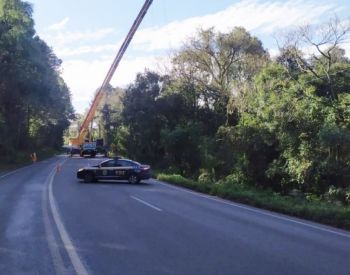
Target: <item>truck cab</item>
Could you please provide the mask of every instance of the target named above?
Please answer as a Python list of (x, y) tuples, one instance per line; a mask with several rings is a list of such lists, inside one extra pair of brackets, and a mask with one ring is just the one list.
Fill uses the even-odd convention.
[(85, 157), (87, 155), (93, 158), (94, 157), (95, 157), (97, 153), (96, 142), (86, 142), (82, 144), (80, 154), (81, 157)]

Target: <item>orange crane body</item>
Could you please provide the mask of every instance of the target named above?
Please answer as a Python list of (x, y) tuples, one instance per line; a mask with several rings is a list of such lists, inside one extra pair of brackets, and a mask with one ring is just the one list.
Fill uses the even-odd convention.
[(90, 123), (92, 122), (96, 111), (103, 97), (104, 91), (109, 84), (120, 62), (132, 39), (153, 1), (154, 0), (146, 0), (143, 6), (133, 24), (127, 35), (116, 56), (103, 82), (101, 86), (98, 90), (88, 112), (80, 128), (78, 136), (70, 139), (70, 145), (74, 146), (78, 146), (82, 145), (85, 141), (88, 131)]

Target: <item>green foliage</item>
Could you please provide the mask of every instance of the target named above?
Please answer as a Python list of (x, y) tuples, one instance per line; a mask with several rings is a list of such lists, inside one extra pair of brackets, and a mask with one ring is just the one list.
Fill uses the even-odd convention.
[(128, 126), (129, 132), (129, 139), (126, 145), (129, 157), (143, 161), (147, 160), (154, 163), (160, 152), (160, 130), (162, 123), (162, 117), (158, 114), (156, 100), (160, 92), (160, 88), (159, 84), (161, 80), (157, 74), (149, 72), (144, 73), (146, 74), (139, 74), (134, 84), (129, 87), (126, 91), (123, 100), (124, 108), (122, 114), (124, 123)]
[(187, 174), (194, 170), (193, 169), (197, 170), (200, 167), (199, 150), (198, 146), (201, 129), (200, 125), (192, 124), (188, 125), (178, 125), (174, 130), (166, 129), (162, 129), (161, 134), (162, 145), (164, 146), (165, 156), (167, 163), (172, 164), (179, 168), (182, 173)]
[(325, 192), (330, 184), (341, 186), (348, 186), (349, 164), (349, 135), (348, 112), (345, 107), (348, 103), (348, 94), (339, 94), (338, 101), (330, 100), (316, 92), (320, 88), (308, 80), (312, 79), (312, 73), (301, 73), (298, 79), (293, 78), (283, 66), (272, 63), (255, 78), (255, 89), (246, 90), (241, 96), (243, 104), (238, 106), (240, 118), (238, 124), (232, 127), (224, 126), (220, 128), (219, 133), (226, 147), (235, 148), (230, 159), (234, 159), (233, 169), (234, 173), (242, 174), (253, 184), (273, 188), (277, 191), (285, 193), (294, 188), (307, 192), (321, 193)]
[(74, 113), (70, 99), (70, 93), (60, 74), (59, 69), (61, 62), (52, 51), (35, 33), (31, 4), (18, 0), (1, 0), (0, 5), (0, 131), (0, 154), (17, 150), (23, 150), (44, 147), (61, 147), (63, 133)]
[[(109, 150), (113, 153), (122, 155), (126, 153), (126, 150), (121, 142), (121, 140), (125, 139), (125, 128), (122, 124), (123, 99), (124, 95), (124, 91), (120, 88), (114, 88), (110, 86), (104, 91), (104, 96), (101, 101), (100, 104), (101, 107), (96, 111), (95, 117), (95, 121), (97, 121), (97, 129), (91, 132), (93, 139), (103, 138), (105, 146), (109, 147)], [(118, 147), (121, 150), (117, 150)]]
[[(198, 180), (199, 184), (177, 178), (185, 187), (209, 189), (222, 195), (243, 200), (252, 197), (256, 205), (260, 206), (260, 198), (254, 198), (254, 190), (262, 190), (263, 197), (269, 197), (277, 204), (282, 204), (278, 208), (289, 213), (291, 205), (285, 205), (274, 194), (286, 195), (294, 193), (301, 194), (293, 199), (303, 199), (303, 206), (292, 204), (296, 212), (303, 216), (311, 210), (304, 205), (308, 201), (317, 203), (323, 200), (334, 201), (338, 193), (329, 187), (334, 186), (341, 194), (341, 203), (346, 204), (349, 199), (350, 165), (350, 62), (336, 41), (333, 47), (317, 55), (307, 56), (295, 45), (284, 48), (274, 62), (270, 60), (260, 41), (242, 28), (235, 28), (227, 33), (214, 32), (214, 29), (200, 30), (197, 35), (185, 43), (184, 47), (175, 54), (172, 60), (173, 68), (169, 75), (163, 76), (150, 72), (138, 75), (136, 81), (126, 90), (120, 120), (121, 124), (120, 133), (114, 133), (116, 147), (131, 157), (149, 163), (158, 168), (174, 172)], [(223, 186), (210, 183), (215, 181), (224, 182)], [(236, 195), (230, 195), (232, 189)], [(261, 204), (268, 205), (264, 200)]]
[[(19, 167), (32, 164), (32, 161), (30, 155), (33, 151), (29, 150), (23, 151), (17, 151), (13, 150), (10, 154), (2, 155), (0, 157), (0, 173), (10, 170), (19, 168)], [(59, 150), (58, 150), (51, 148), (41, 148), (38, 150), (36, 150), (36, 154), (39, 162), (40, 161), (50, 158), (54, 155), (58, 153), (63, 153)]]
[(262, 67), (268, 62), (269, 58), (267, 53), (263, 47), (261, 41), (250, 35), (243, 27), (237, 27), (226, 33), (215, 32), (213, 28), (205, 30), (200, 30), (196, 36), (192, 38), (184, 45), (183, 49), (176, 54), (172, 60), (173, 66), (173, 85), (172, 89), (176, 90), (180, 89), (189, 102), (195, 116), (197, 115), (198, 109), (203, 109), (212, 110), (216, 121), (215, 130), (224, 122), (229, 119), (229, 111), (227, 105), (233, 90), (237, 89), (239, 84), (251, 80)]
[(116, 127), (116, 132), (114, 136), (114, 140), (110, 147), (111, 151), (114, 155), (125, 156), (129, 155), (128, 154), (128, 145), (129, 147), (128, 141), (130, 137), (130, 133), (128, 127), (124, 126), (126, 125), (122, 125), (117, 128)]
[(332, 185), (329, 188), (328, 192), (325, 193), (324, 196), (327, 201), (339, 204), (345, 204), (350, 205), (350, 187), (346, 188), (338, 188)]

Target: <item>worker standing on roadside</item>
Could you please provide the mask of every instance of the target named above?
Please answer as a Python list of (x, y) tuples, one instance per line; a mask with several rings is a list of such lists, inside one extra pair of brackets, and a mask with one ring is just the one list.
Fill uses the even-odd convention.
[(33, 152), (30, 156), (33, 163), (36, 163), (37, 159), (37, 157), (35, 152)]

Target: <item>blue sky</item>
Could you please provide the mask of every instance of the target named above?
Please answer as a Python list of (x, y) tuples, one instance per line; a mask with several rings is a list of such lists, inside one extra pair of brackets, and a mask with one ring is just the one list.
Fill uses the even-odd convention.
[[(112, 81), (113, 85), (125, 86), (135, 78), (136, 73), (144, 71), (145, 67), (163, 72), (169, 62), (169, 56), (181, 46), (184, 40), (191, 36), (201, 27), (207, 28), (212, 26), (222, 32), (228, 31), (235, 26), (242, 26), (262, 40), (265, 48), (269, 49), (272, 54), (276, 51), (277, 47), (273, 38), (275, 33), (282, 29), (286, 29), (305, 23), (316, 24), (326, 21), (336, 13), (341, 19), (348, 18), (350, 9), (350, 0), (342, 0), (327, 1), (321, 0), (284, 0), (246, 0), (242, 1), (224, 0), (155, 0), (152, 5)], [(34, 8), (34, 17), (38, 34), (53, 48), (58, 57), (63, 60), (62, 70), (63, 76), (71, 90), (73, 98), (73, 105), (78, 112), (82, 112), (88, 107), (94, 92), (102, 82), (105, 75), (121, 43), (145, 0), (101, 0), (97, 1), (71, 0), (50, 1), (46, 0), (30, 0)], [(344, 46), (350, 51), (349, 44)]]

